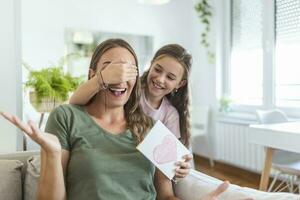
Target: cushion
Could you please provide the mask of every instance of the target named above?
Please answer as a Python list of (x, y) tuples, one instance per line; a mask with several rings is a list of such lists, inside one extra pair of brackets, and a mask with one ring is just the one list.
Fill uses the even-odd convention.
[(10, 200), (18, 200), (22, 199), (22, 187), (21, 174), (22, 166), (23, 166), (22, 162), (15, 160), (0, 160), (0, 189), (1, 199)]
[(31, 156), (27, 161), (27, 169), (25, 174), (24, 187), (24, 200), (36, 200), (36, 194), (39, 180), (40, 174), (40, 156), (38, 155), (34, 155), (36, 156)]
[[(191, 169), (191, 173), (185, 178), (175, 185), (175, 194), (180, 198), (186, 200), (198, 200), (206, 194), (212, 191), (217, 188), (217, 186), (223, 182), (219, 180)], [(270, 193), (264, 192), (249, 188), (242, 187), (235, 185), (231, 184), (229, 188), (222, 194), (219, 197), (220, 200), (228, 200), (248, 198), (252, 198), (256, 200), (300, 200), (300, 196), (298, 195), (287, 193)]]

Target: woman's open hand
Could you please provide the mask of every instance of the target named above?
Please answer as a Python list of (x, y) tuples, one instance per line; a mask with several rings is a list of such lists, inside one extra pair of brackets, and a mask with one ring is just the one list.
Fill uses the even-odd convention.
[[(201, 200), (217, 200), (220, 198), (218, 198), (221, 194), (227, 190), (230, 184), (228, 181), (225, 181), (221, 184), (214, 190), (203, 197), (202, 196)], [(241, 200), (255, 200), (252, 198), (245, 198), (243, 199), (238, 199)]]
[(60, 143), (58, 139), (55, 135), (43, 132), (31, 121), (30, 120), (27, 124), (23, 122), (16, 116), (4, 112), (0, 112), (1, 115), (20, 129), (33, 140), (40, 145), (43, 150), (48, 154), (51, 155), (57, 155), (61, 153), (61, 147)]
[(226, 191), (229, 186), (229, 182), (227, 181), (225, 181), (217, 187), (218, 188), (213, 191), (209, 193), (202, 198), (200, 199), (203, 200), (217, 200), (218, 196), (224, 192)]

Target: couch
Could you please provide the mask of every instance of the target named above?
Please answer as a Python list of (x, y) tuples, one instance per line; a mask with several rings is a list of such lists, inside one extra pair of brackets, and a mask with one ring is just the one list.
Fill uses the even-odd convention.
[[(40, 168), (39, 151), (30, 151), (28, 152), (19, 152), (8, 154), (0, 154), (0, 200), (35, 200), (35, 193), (39, 176)], [(201, 197), (208, 192), (216, 188), (221, 182), (220, 180), (214, 178), (194, 170), (191, 170), (191, 173), (184, 179), (175, 185), (175, 192), (177, 196), (184, 200), (200, 200)], [(300, 196), (298, 195), (286, 193), (268, 193), (248, 188), (240, 187), (236, 185), (231, 185), (227, 191), (218, 198), (220, 200), (236, 200), (248, 197), (251, 197), (256, 200), (300, 200)]]

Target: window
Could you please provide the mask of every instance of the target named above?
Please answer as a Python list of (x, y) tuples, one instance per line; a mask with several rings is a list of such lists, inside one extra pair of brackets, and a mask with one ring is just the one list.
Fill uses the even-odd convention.
[(276, 14), (275, 12), (276, 20), (276, 40), (275, 69), (276, 79), (275, 77), (276, 85), (275, 83), (276, 104), (277, 106), (286, 107), (300, 107), (300, 58), (299, 54), (300, 50), (300, 0), (276, 0)]
[(231, 96), (237, 104), (261, 105), (263, 97), (263, 59), (262, 36), (262, 0), (254, 0), (250, 1), (246, 0), (232, 0), (232, 37), (231, 41), (232, 41), (230, 73), (230, 88)]
[(300, 16), (300, 0), (271, 0), (267, 1), (255, 0), (231, 0), (231, 28), (230, 32), (231, 40), (230, 58), (226, 76), (224, 85), (227, 85), (225, 92), (229, 94), (235, 104), (240, 105), (238, 108), (250, 106), (255, 109), (259, 107), (270, 108), (278, 107), (289, 110), (300, 108)]

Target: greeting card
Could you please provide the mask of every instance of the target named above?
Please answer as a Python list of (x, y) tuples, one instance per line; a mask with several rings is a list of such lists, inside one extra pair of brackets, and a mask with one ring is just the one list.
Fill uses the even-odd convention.
[(137, 149), (155, 165), (163, 173), (171, 180), (174, 176), (176, 167), (175, 162), (179, 161), (183, 161), (183, 156), (191, 153), (175, 136), (162, 122), (158, 120), (150, 131), (141, 143), (137, 147)]

